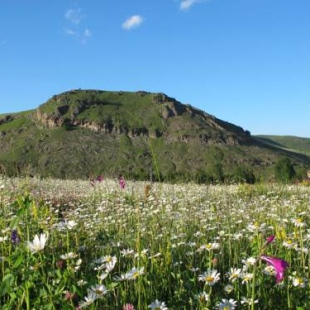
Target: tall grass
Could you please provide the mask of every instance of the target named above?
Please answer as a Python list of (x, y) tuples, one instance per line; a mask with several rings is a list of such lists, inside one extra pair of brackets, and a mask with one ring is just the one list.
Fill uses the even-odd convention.
[[(176, 185), (134, 182), (126, 182), (126, 189), (121, 189), (117, 180), (105, 180), (101, 182), (70, 181), (27, 179), (0, 179), (0, 275), (0, 304), (2, 309), (131, 309), (180, 309), (310, 309), (309, 294), (309, 257), (308, 252), (310, 239), (309, 220), (309, 187), (297, 186), (263, 185), (205, 186), (192, 184)], [(282, 280), (277, 283), (273, 266), (260, 259), (261, 255), (280, 258), (289, 264)], [(46, 244), (38, 243), (35, 251), (30, 251), (36, 237), (47, 236)], [(268, 245), (266, 241), (269, 236), (276, 236)]]

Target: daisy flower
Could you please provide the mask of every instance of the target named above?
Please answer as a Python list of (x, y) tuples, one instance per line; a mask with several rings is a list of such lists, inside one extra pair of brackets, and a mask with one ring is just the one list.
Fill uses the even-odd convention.
[(222, 310), (233, 310), (235, 309), (237, 305), (237, 301), (236, 301), (232, 299), (226, 300), (228, 299), (222, 299), (222, 303), (221, 301), (217, 306), (217, 309)]
[(134, 268), (128, 272), (126, 274), (126, 278), (129, 280), (135, 280), (138, 276), (143, 274), (144, 272), (144, 267), (143, 267), (139, 269), (138, 268)]
[(100, 285), (98, 284), (93, 286), (90, 288), (90, 292), (91, 291), (95, 293), (97, 297), (100, 297), (104, 295), (108, 292), (107, 288), (104, 285)]
[(156, 300), (151, 303), (148, 307), (149, 308), (153, 310), (168, 310), (167, 306), (166, 306), (165, 302), (160, 301), (156, 299)]
[(70, 221), (66, 221), (65, 224), (65, 225), (68, 230), (72, 230), (77, 224), (74, 220), (68, 220)]
[(197, 251), (200, 252), (204, 250), (206, 250), (210, 252), (212, 250), (214, 250), (219, 249), (220, 245), (219, 243), (213, 242), (215, 243), (210, 243), (201, 245)]
[(254, 266), (256, 263), (256, 258), (254, 257), (250, 257), (244, 260), (242, 260), (242, 264), (243, 262), (245, 266), (243, 267), (247, 269), (249, 266)]
[(61, 255), (61, 257), (60, 255), (61, 259), (65, 260), (72, 259), (77, 257), (77, 254), (72, 252), (69, 252), (69, 253)]
[(292, 223), (297, 227), (305, 227), (306, 225), (306, 223), (302, 221), (304, 220), (301, 218), (294, 218), (296, 219), (292, 219)]
[(84, 297), (85, 301), (83, 301), (79, 304), (79, 308), (85, 308), (94, 303), (97, 298), (98, 298), (97, 294), (93, 291), (89, 291), (87, 296)]
[(233, 285), (229, 284), (228, 284), (224, 287), (224, 291), (229, 294), (230, 293), (231, 293), (234, 289)]
[(302, 277), (290, 277), (290, 278), (292, 281), (293, 286), (303, 288), (305, 288), (307, 283), (307, 279)]
[(283, 246), (289, 249), (295, 248), (297, 245), (296, 243), (291, 240), (293, 239), (287, 239), (283, 241)]
[(242, 284), (244, 284), (250, 282), (253, 278), (253, 273), (251, 273), (245, 272), (247, 273), (243, 273), (242, 276)]
[(263, 269), (263, 273), (267, 275), (270, 275), (275, 276), (276, 274), (276, 272), (273, 266), (272, 265), (268, 265)]
[(125, 249), (121, 251), (121, 253), (123, 257), (130, 256), (134, 255), (135, 254), (134, 250), (130, 249)]
[(117, 261), (116, 259), (112, 261), (106, 263), (105, 270), (107, 273), (110, 273), (114, 268)]
[(257, 304), (258, 302), (258, 300), (254, 300), (254, 302), (252, 298), (241, 297), (241, 304), (245, 306), (249, 306), (253, 304)]
[(48, 238), (46, 234), (40, 234), (40, 237), (36, 234), (34, 238), (33, 242), (28, 241), (28, 246), (29, 250), (33, 253), (35, 253), (44, 249), (46, 242)]
[(205, 292), (202, 292), (200, 293), (196, 296), (199, 301), (203, 303), (208, 301), (210, 299), (210, 295)]
[(0, 242), (4, 242), (4, 241), (8, 240), (8, 236), (3, 236), (5, 237), (0, 237)]
[(220, 273), (216, 272), (218, 271), (214, 269), (209, 269), (208, 271), (204, 272), (204, 273), (199, 275), (198, 278), (199, 281), (203, 281), (207, 284), (211, 286), (212, 286), (220, 280)]
[(230, 268), (230, 270), (227, 274), (227, 276), (231, 282), (235, 282), (238, 278), (240, 278), (242, 271), (240, 268)]

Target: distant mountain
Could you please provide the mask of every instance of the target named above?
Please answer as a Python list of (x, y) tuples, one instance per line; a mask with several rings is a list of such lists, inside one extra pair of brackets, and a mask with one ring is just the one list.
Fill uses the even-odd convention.
[(272, 144), (278, 147), (293, 151), (302, 153), (310, 156), (310, 138), (306, 138), (293, 136), (287, 136), (267, 135), (257, 135), (255, 137), (266, 143)]
[(46, 176), (61, 178), (87, 178), (99, 174), (115, 177), (121, 174), (129, 178), (141, 179), (182, 180), (218, 181), (231, 180), (243, 174), (266, 179), (272, 175), (272, 168), (279, 158), (284, 156), (289, 157), (298, 169), (306, 169), (310, 162), (309, 153), (292, 151), (264, 137), (252, 137), (250, 133), (238, 126), (224, 121), (191, 106), (183, 104), (163, 93), (135, 92), (118, 92), (95, 90), (73, 90), (54, 96), (36, 109), (19, 113), (0, 115), (0, 168), (2, 172), (11, 175), (22, 174)]

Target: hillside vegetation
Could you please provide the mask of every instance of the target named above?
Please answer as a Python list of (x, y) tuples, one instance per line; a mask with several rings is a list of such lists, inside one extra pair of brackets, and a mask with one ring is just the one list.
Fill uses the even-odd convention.
[(286, 136), (266, 135), (258, 135), (256, 137), (264, 141), (264, 142), (272, 144), (278, 147), (280, 147), (297, 152), (298, 152), (309, 155), (310, 157), (310, 139), (308, 138), (299, 137), (293, 136)]
[(186, 181), (195, 180), (200, 182), (237, 181), (248, 178), (250, 180), (272, 178), (273, 167), (281, 157), (289, 157), (296, 168), (302, 174), (308, 169), (310, 160), (309, 154), (289, 150), (264, 139), (251, 136), (249, 132), (238, 126), (221, 120), (205, 112), (184, 104), (162, 93), (134, 92), (117, 92), (94, 90), (72, 90), (52, 97), (36, 109), (19, 113), (0, 115), (0, 165), (2, 173), (9, 175), (36, 175), (47, 177), (83, 179), (101, 174), (112, 177), (122, 174), (128, 178), (144, 180)]

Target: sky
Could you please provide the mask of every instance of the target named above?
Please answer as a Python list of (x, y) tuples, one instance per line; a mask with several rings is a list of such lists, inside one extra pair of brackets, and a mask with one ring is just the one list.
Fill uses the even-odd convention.
[(34, 109), (55, 95), (73, 89), (95, 89), (111, 91), (137, 91), (162, 92), (185, 104), (189, 104), (221, 119), (239, 126), (253, 134), (288, 135), (310, 138), (310, 0), (0, 0), (0, 114)]

